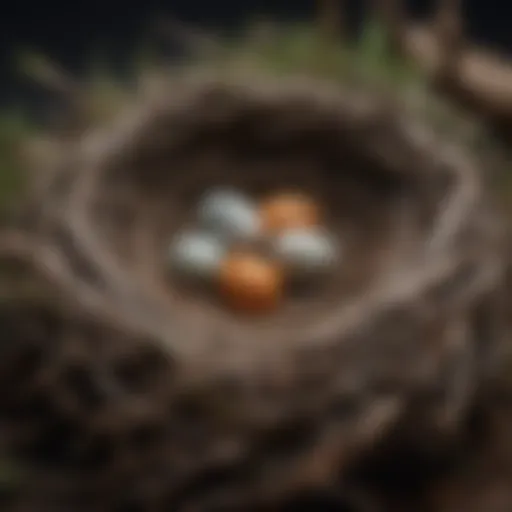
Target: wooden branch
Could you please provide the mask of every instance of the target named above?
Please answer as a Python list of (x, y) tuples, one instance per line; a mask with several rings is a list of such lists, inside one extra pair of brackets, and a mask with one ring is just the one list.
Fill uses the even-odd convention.
[[(486, 111), (495, 115), (509, 117), (512, 121), (512, 63), (497, 55), (479, 48), (467, 46), (461, 55), (458, 64), (458, 85), (460, 89), (460, 94), (472, 99), (476, 110)], [(445, 50), (439, 47), (436, 35), (433, 31), (423, 27), (410, 27), (407, 32), (407, 53), (416, 62), (431, 76), (435, 74), (440, 66)]]
[(433, 86), (456, 103), (472, 111), (487, 121), (502, 135), (512, 140), (512, 62), (493, 53), (470, 45), (465, 41), (461, 12), (461, 0), (441, 0), (432, 23), (417, 26), (408, 22), (400, 0), (373, 0), (372, 5), (389, 32), (391, 44), (405, 57), (412, 60), (424, 71), (431, 81)]

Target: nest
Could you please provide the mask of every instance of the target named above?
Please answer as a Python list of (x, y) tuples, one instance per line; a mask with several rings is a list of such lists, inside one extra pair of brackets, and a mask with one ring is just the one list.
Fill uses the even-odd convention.
[[(5, 240), (1, 256), (11, 272), (21, 266), (28, 293), (7, 299), (0, 310), (2, 330), (11, 334), (1, 353), (2, 425), (11, 452), (29, 468), (22, 495), (28, 509), (106, 510), (234, 510), (285, 509), (312, 495), (311, 510), (336, 502), (339, 510), (373, 510), (360, 493), (365, 466), (393, 448), (394, 460), (413, 451), (423, 462), (443, 457), (460, 436), (479, 389), (490, 373), (501, 334), (498, 305), (503, 268), (499, 249), (500, 234), (473, 161), (388, 99), (305, 80), (279, 81), (266, 77), (221, 79), (203, 76), (174, 81), (164, 92), (143, 99), (109, 127), (86, 134), (69, 145), (60, 165), (24, 212), (15, 236)], [(263, 318), (242, 318), (174, 285), (165, 268), (165, 247), (173, 233), (186, 223), (198, 197), (210, 186), (234, 186), (257, 198), (279, 188), (302, 188), (320, 198), (328, 213), (327, 223), (345, 242), (345, 255), (334, 276), (316, 298), (291, 298), (280, 310)]]

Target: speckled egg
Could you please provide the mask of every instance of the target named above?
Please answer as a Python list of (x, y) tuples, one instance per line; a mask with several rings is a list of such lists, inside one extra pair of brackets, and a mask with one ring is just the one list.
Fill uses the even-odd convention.
[(170, 247), (169, 252), (169, 257), (172, 270), (177, 277), (199, 281), (206, 283), (213, 281), (218, 274), (224, 257), (226, 253), (226, 247), (222, 240), (212, 234), (200, 232), (186, 232), (178, 235)]
[(214, 231), (223, 237), (229, 240), (250, 240), (255, 238), (259, 235), (261, 228), (260, 216), (257, 208), (250, 199), (235, 190), (227, 189), (217, 189), (208, 193), (201, 199), (198, 209), (198, 219), (201, 226), (206, 229)]
[(272, 245), (273, 251), (275, 255), (283, 264), (292, 277), (299, 278), (306, 278), (325, 274), (333, 268), (339, 258), (339, 249), (338, 245), (332, 236), (325, 231), (318, 228), (298, 228), (284, 231), (275, 238)]

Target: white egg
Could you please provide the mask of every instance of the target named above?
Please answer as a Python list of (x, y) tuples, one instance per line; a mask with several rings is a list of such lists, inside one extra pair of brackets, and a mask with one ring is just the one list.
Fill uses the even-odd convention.
[(294, 277), (308, 277), (312, 275), (324, 274), (333, 268), (339, 258), (339, 248), (332, 236), (322, 230), (314, 228), (300, 228), (288, 230), (280, 235), (274, 240), (272, 245), (275, 256), (282, 261)]
[(198, 219), (201, 226), (206, 229), (211, 230), (230, 240), (248, 240), (256, 238), (259, 234), (261, 230), (261, 223), (259, 214), (256, 205), (242, 194), (230, 189), (217, 189), (204, 196), (199, 205)]
[(217, 237), (212, 234), (197, 232), (186, 232), (178, 235), (170, 247), (169, 252), (169, 258), (172, 269), (179, 277), (198, 281), (211, 282), (218, 272), (227, 249), (224, 243)]

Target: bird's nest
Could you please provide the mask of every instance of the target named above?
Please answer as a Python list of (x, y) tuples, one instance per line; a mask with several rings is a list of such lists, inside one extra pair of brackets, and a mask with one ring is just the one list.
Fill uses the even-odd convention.
[[(88, 511), (107, 500), (110, 507), (163, 502), (173, 510), (251, 509), (288, 500), (304, 491), (332, 488), (363, 457), (398, 431), (405, 447), (410, 433), (416, 446), (431, 452), (456, 436), (492, 363), (500, 332), (496, 310), (502, 271), (497, 223), (487, 204), (475, 163), (389, 99), (300, 79), (289, 81), (258, 77), (223, 79), (202, 76), (175, 80), (160, 93), (142, 101), (112, 125), (69, 143), (63, 162), (25, 211), (16, 237), (6, 238), (1, 252), (10, 272), (23, 262), (25, 285), (29, 268), (40, 291), (4, 301), (1, 313), (2, 331), (11, 333), (1, 355), (3, 427), (18, 458), (29, 461), (36, 476), (24, 489), (24, 499), (64, 503), (74, 511), (80, 502)], [(242, 318), (173, 285), (166, 270), (165, 251), (171, 234), (186, 222), (198, 197), (214, 185), (235, 186), (256, 198), (275, 190), (297, 188), (319, 197), (328, 215), (327, 223), (342, 239), (345, 253), (333, 278), (317, 296), (291, 299), (276, 312), (260, 318)], [(357, 501), (348, 489), (345, 499)]]

